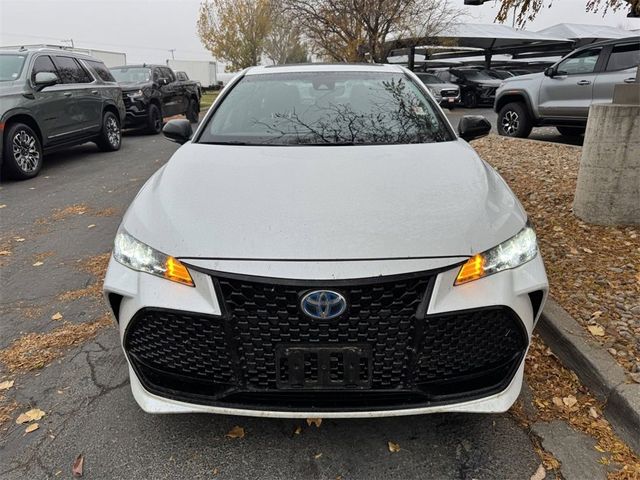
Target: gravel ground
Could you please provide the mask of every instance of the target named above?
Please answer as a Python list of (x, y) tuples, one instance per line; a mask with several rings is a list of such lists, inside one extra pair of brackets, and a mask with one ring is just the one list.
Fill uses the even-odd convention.
[(489, 136), (472, 143), (480, 155), (500, 172), (522, 202), (536, 228), (551, 287), (551, 295), (587, 329), (589, 333), (600, 341), (636, 382), (640, 383), (640, 228), (629, 226), (598, 226), (584, 223), (573, 214), (572, 209), (581, 151), (579, 147)]

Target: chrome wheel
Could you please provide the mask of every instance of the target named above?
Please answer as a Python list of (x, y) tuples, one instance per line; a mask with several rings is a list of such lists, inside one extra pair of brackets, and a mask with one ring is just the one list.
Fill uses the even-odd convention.
[(119, 126), (116, 120), (113, 116), (108, 116), (107, 121), (106, 119), (105, 129), (108, 141), (112, 147), (116, 148), (119, 146), (121, 139), (121, 134)]
[(24, 130), (19, 130), (14, 136), (12, 140), (12, 149), (14, 158), (16, 163), (24, 173), (29, 173), (34, 172), (38, 167), (41, 156), (36, 138)]
[(519, 127), (520, 123), (520, 119), (518, 113), (512, 110), (508, 110), (510, 111), (505, 112), (502, 118), (501, 122), (503, 130), (507, 135), (515, 135)]

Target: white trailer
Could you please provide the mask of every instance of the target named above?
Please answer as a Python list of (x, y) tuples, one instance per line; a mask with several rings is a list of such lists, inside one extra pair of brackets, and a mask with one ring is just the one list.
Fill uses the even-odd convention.
[(166, 64), (175, 71), (183, 71), (188, 75), (189, 79), (200, 83), (203, 88), (213, 88), (217, 83), (216, 62), (212, 61), (201, 61), (183, 60), (169, 59)]

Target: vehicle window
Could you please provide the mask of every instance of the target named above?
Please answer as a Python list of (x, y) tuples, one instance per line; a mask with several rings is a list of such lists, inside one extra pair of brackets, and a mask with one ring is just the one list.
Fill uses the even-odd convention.
[(47, 55), (41, 55), (36, 58), (35, 62), (32, 70), (31, 77), (32, 82), (35, 82), (35, 78), (36, 74), (42, 72), (46, 72), (53, 73), (59, 76), (58, 72), (50, 57)]
[(315, 72), (306, 73), (246, 75), (224, 99), (205, 128), (199, 141), (205, 143), (254, 145), (308, 145), (401, 144), (449, 141), (453, 138), (438, 110), (424, 94), (421, 89), (402, 73), (354, 72)]
[(591, 73), (594, 71), (601, 49), (602, 48), (595, 48), (581, 51), (571, 57), (568, 58), (559, 63), (557, 69), (557, 73), (561, 75), (582, 74)]
[(20, 76), (25, 62), (26, 56), (24, 55), (2, 54), (4, 55), (0, 55), (0, 81), (12, 81), (18, 79)]
[(168, 83), (171, 83), (175, 81), (175, 76), (172, 70), (168, 68), (164, 67), (160, 68), (162, 72), (163, 77), (167, 80)]
[(117, 82), (124, 83), (140, 83), (149, 82), (151, 79), (151, 69), (148, 67), (119, 67), (110, 69), (111, 73)]
[(433, 74), (419, 73), (417, 75), (423, 83), (428, 84), (437, 84), (442, 83), (442, 80)]
[(619, 45), (614, 47), (609, 57), (606, 69), (608, 71), (622, 70), (637, 67), (640, 63), (640, 43), (633, 43), (635, 44)]
[(176, 72), (177, 79), (181, 81), (187, 81), (188, 79), (188, 77), (186, 73), (184, 72)]
[(62, 82), (66, 84), (83, 83), (89, 83), (93, 81), (90, 75), (79, 63), (75, 58), (66, 56), (55, 56), (54, 60)]
[(94, 71), (101, 80), (107, 82), (115, 82), (115, 78), (114, 78), (109, 70), (103, 62), (90, 60), (84, 60)]

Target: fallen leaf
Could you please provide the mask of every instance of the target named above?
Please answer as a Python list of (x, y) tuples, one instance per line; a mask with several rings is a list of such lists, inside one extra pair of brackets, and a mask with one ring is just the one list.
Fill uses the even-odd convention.
[(7, 256), (11, 255), (11, 252), (6, 250), (2, 250), (4, 251), (0, 251), (0, 256)]
[(14, 380), (8, 380), (6, 381), (0, 382), (0, 390), (7, 390), (13, 387), (14, 383)]
[(603, 313), (603, 312), (599, 310), (592, 313), (592, 318), (599, 318)]
[(562, 407), (563, 405), (562, 399), (558, 397), (554, 397), (552, 398), (552, 402), (555, 406), (559, 407)]
[(243, 427), (238, 426), (234, 426), (226, 435), (226, 437), (234, 439), (239, 438), (241, 439), (244, 438), (245, 434)]
[(39, 424), (36, 422), (37, 423), (33, 423), (27, 426), (25, 430), (25, 433), (30, 433), (38, 429), (39, 428)]
[(389, 441), (388, 442), (388, 448), (389, 452), (394, 453), (398, 452), (400, 451), (400, 447), (399, 444)]
[(86, 227), (89, 229), (94, 228), (96, 225), (95, 224), (91, 224)]
[(578, 250), (572, 247), (570, 250), (571, 253), (574, 254), (574, 255), (579, 253)]
[(72, 475), (75, 477), (82, 477), (83, 473), (83, 469), (84, 459), (82, 454), (79, 454), (75, 460), (72, 467)]
[(589, 254), (593, 253), (593, 251), (587, 248), (583, 248), (583, 251), (587, 253), (591, 253)]
[(39, 409), (35, 408), (28, 411), (19, 415), (15, 422), (18, 424), (27, 423), (31, 421), (38, 420), (45, 416), (45, 412)]
[(322, 457), (322, 453), (316, 453), (318, 454), (314, 455), (314, 459), (320, 459), (318, 458)]
[(16, 237), (13, 239), (17, 242), (24, 242), (25, 240), (25, 238), (20, 237)]
[(306, 421), (308, 425), (309, 426), (314, 425), (318, 428), (320, 427), (322, 422), (322, 418), (307, 418)]
[(302, 430), (302, 427), (301, 426), (297, 426), (294, 431), (294, 435), (298, 435), (301, 434)]
[(60, 320), (64, 317), (63, 316), (60, 312), (58, 312), (53, 315), (52, 315), (51, 319), (54, 320)]
[(538, 468), (534, 474), (530, 477), (530, 480), (543, 480), (546, 476), (546, 471), (543, 465), (541, 463)]
[(605, 334), (604, 328), (602, 326), (595, 324), (597, 325), (588, 325), (587, 327), (590, 333), (595, 336), (604, 336)]
[(568, 396), (563, 398), (562, 401), (566, 406), (570, 407), (574, 406), (577, 402), (577, 400), (574, 395), (570, 395)]
[(37, 267), (43, 265), (43, 262), (39, 261), (36, 262), (32, 265), (35, 267)]
[(62, 472), (62, 470), (59, 470), (54, 473), (55, 476), (59, 476)]
[(596, 409), (594, 408), (596, 407), (590, 407), (589, 411), (589, 415), (593, 418), (595, 419), (599, 418), (599, 414), (598, 414)]
[(1, 203), (0, 208), (5, 208), (6, 206), (6, 204), (2, 204)]
[(212, 472), (213, 477), (214, 476), (217, 476), (219, 472), (219, 469), (218, 468), (214, 468)]
[(594, 448), (595, 449), (603, 454), (606, 450), (599, 446), (600, 445), (595, 445)]

